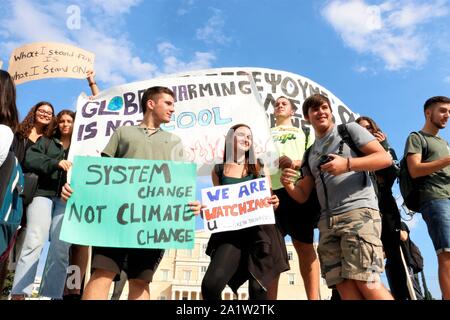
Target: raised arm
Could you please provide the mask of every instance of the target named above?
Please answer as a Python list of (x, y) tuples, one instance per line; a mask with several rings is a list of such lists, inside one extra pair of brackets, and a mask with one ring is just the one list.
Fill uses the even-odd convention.
[(88, 84), (91, 90), (93, 96), (96, 96), (100, 91), (95, 81), (95, 72), (91, 70), (88, 70), (86, 74), (87, 76), (86, 78), (88, 82)]

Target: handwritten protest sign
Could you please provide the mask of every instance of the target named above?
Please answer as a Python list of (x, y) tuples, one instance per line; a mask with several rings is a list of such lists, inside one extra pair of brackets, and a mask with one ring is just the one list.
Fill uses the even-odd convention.
[(94, 58), (94, 54), (85, 50), (74, 46), (61, 43), (45, 42), (35, 42), (15, 49), (12, 54), (9, 61), (9, 72), (17, 85), (28, 81), (49, 78), (61, 77), (68, 78), (77, 78), (82, 79), (86, 77), (87, 70), (93, 70)]
[(257, 91), (253, 88), (248, 76), (222, 77), (188, 77), (163, 78), (133, 83), (116, 87), (102, 92), (92, 100), (85, 95), (79, 96), (77, 104), (77, 115), (74, 126), (69, 159), (76, 155), (86, 155), (99, 156), (111, 136), (118, 127), (126, 125), (139, 125), (143, 118), (141, 102), (142, 95), (147, 88), (154, 86), (166, 86), (173, 90), (176, 96), (175, 111), (170, 122), (162, 125), (162, 129), (176, 134), (182, 139), (186, 160), (198, 163), (198, 175), (210, 175), (213, 165), (222, 160), (225, 136), (230, 127), (238, 123), (245, 123), (249, 125), (253, 132), (255, 151), (258, 156), (277, 152), (269, 132), (269, 124)]
[(267, 178), (261, 178), (240, 183), (202, 189), (202, 204), (207, 207), (203, 211), (204, 230), (213, 233), (233, 230), (237, 230), (257, 225), (270, 224), (275, 224), (274, 212), (272, 205), (268, 202), (271, 196), (270, 189), (270, 185)]
[(195, 164), (180, 162), (142, 160), (98, 157), (75, 157), (73, 169), (72, 184), (74, 191), (67, 204), (60, 238), (67, 242), (87, 245), (111, 247), (142, 248), (176, 248), (191, 249), (194, 245), (195, 220), (187, 205), (189, 201), (195, 200), (195, 190), (196, 168)]

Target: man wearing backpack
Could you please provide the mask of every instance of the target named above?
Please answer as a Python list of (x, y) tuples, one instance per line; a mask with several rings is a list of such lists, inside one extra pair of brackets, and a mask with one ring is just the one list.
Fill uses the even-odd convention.
[(341, 143), (342, 139), (333, 121), (331, 106), (328, 98), (319, 94), (314, 94), (305, 100), (302, 108), (304, 117), (313, 126), (316, 136), (315, 141), (304, 158), (302, 172), (303, 178), (295, 182), (296, 174), (295, 170), (288, 168), (283, 170), (281, 181), (292, 198), (302, 203), (308, 199), (315, 186), (321, 207), (321, 217), (318, 224), (320, 235), (318, 251), (322, 272), (329, 288), (336, 287), (342, 299), (347, 300), (367, 299), (392, 300), (392, 296), (380, 281), (380, 274), (383, 270), (383, 252), (380, 238), (381, 230), (381, 222), (376, 195), (367, 171), (375, 171), (389, 166), (393, 161), (379, 143), (369, 132), (355, 123), (347, 124), (347, 131), (362, 156), (357, 157), (357, 153), (346, 144)]
[[(425, 123), (420, 133), (411, 133), (406, 142), (404, 154), (406, 158), (408, 170), (413, 179), (421, 178), (421, 183), (419, 189), (420, 211), (427, 225), (429, 234), (431, 238), (438, 257), (439, 273), (439, 281), (443, 299), (450, 300), (450, 148), (448, 142), (438, 136), (439, 130), (445, 128), (450, 116), (450, 98), (442, 96), (436, 96), (427, 100), (424, 105)], [(423, 158), (423, 139), (425, 139), (427, 151)]]

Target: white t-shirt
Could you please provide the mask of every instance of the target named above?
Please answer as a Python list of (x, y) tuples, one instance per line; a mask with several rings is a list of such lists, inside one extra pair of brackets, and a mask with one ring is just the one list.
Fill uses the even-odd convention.
[(8, 126), (1, 124), (0, 125), (0, 166), (2, 165), (6, 158), (10, 149), (13, 139), (14, 135), (12, 131)]

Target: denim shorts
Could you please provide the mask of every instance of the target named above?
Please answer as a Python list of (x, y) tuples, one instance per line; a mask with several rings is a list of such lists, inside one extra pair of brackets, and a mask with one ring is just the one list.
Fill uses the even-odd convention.
[(428, 232), (432, 240), (436, 253), (437, 254), (444, 252), (450, 252), (450, 198), (445, 199), (435, 199), (424, 202), (421, 206), (420, 211), (424, 220), (427, 224)]

